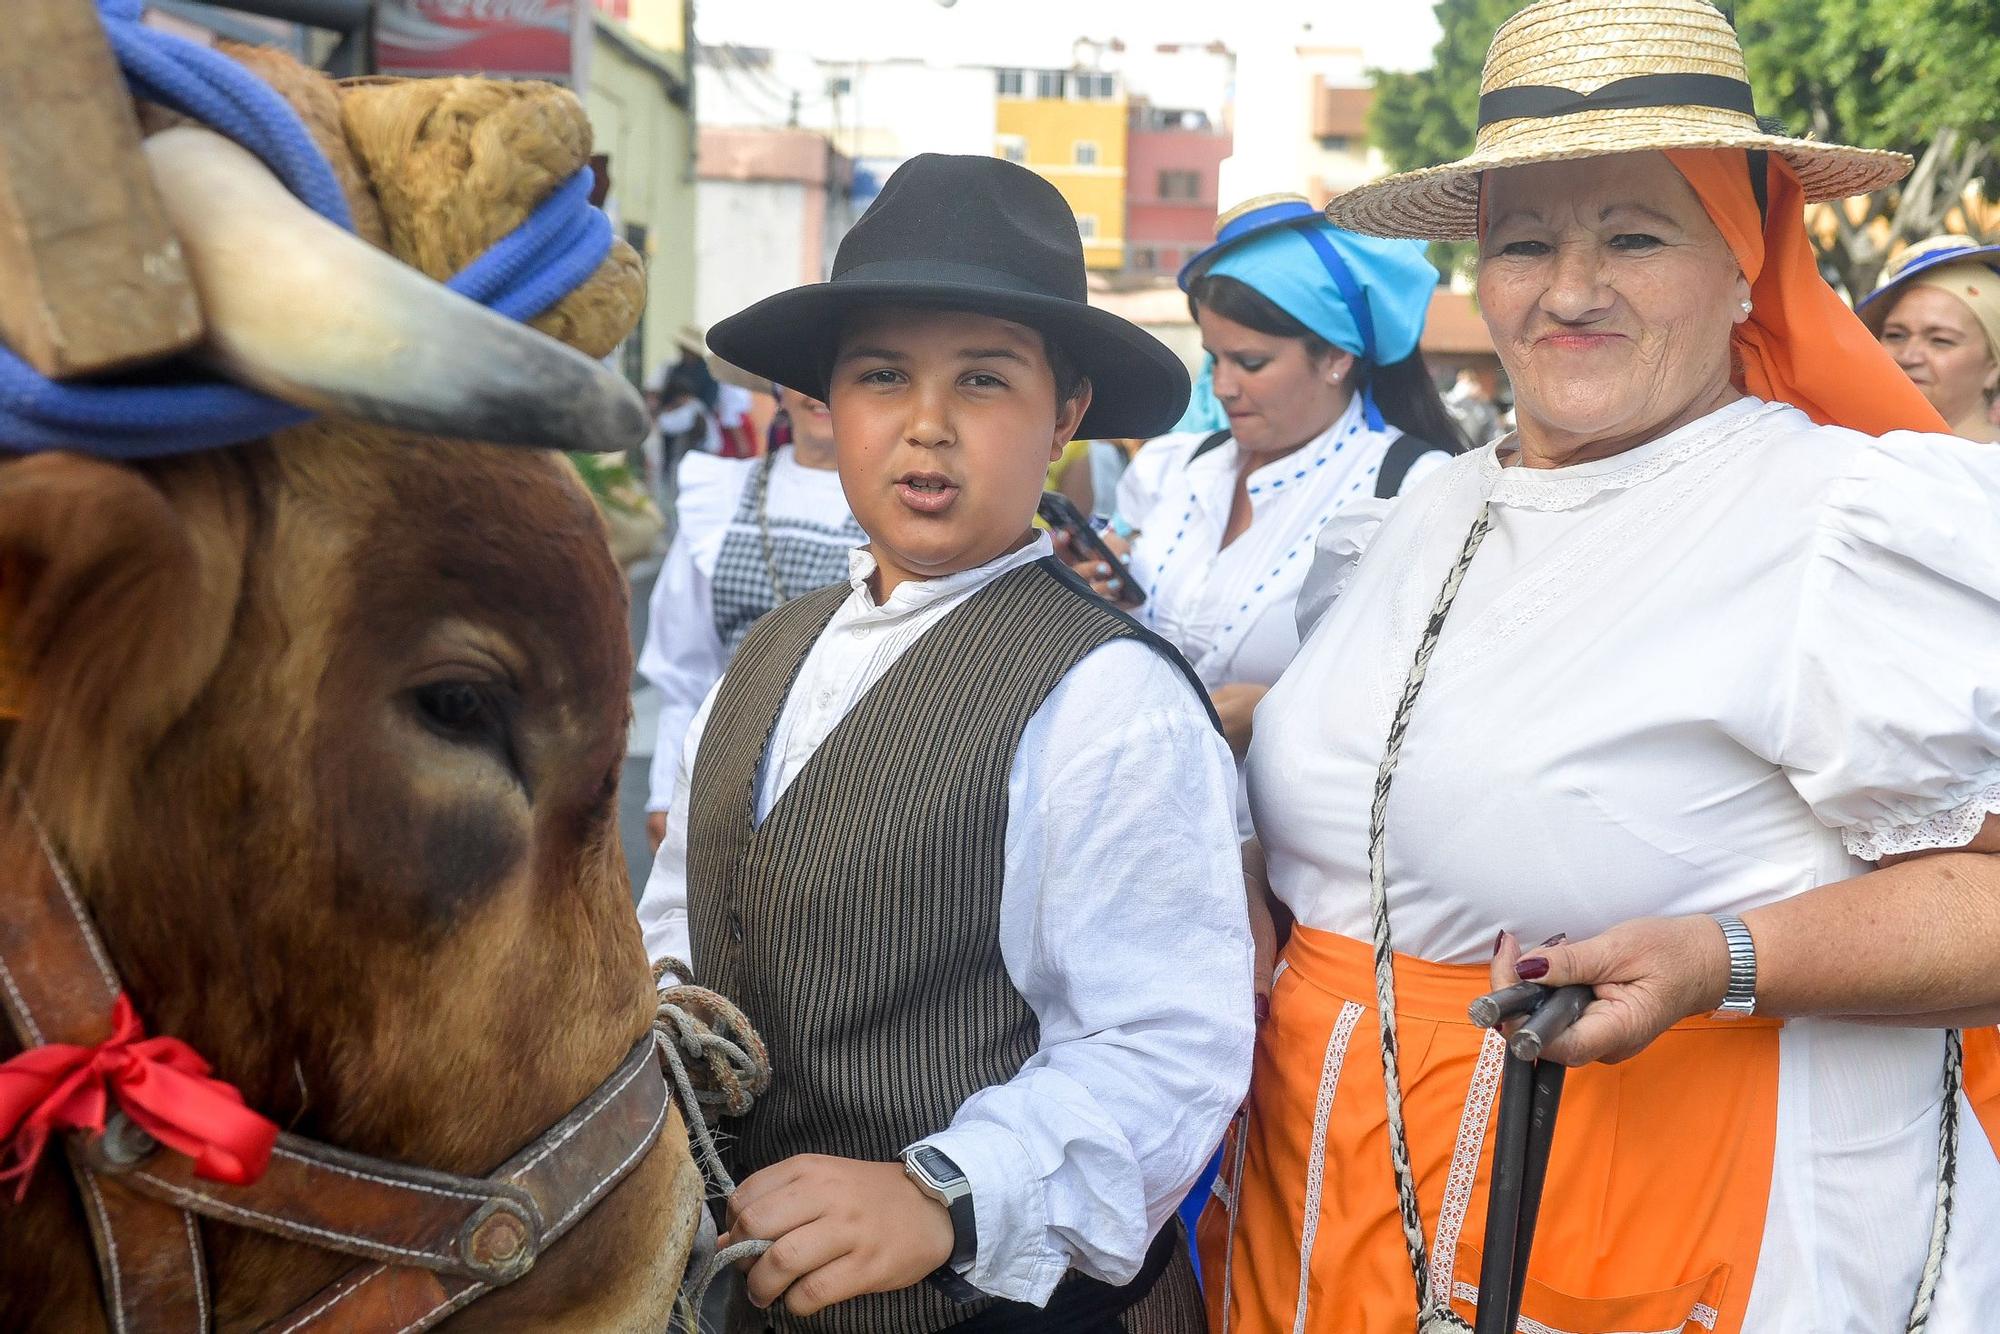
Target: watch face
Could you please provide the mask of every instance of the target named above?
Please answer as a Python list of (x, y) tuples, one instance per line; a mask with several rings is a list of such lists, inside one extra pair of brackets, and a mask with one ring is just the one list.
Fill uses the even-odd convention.
[(963, 1173), (940, 1151), (928, 1145), (918, 1147), (909, 1155), (909, 1163), (940, 1189), (959, 1184), (964, 1180)]

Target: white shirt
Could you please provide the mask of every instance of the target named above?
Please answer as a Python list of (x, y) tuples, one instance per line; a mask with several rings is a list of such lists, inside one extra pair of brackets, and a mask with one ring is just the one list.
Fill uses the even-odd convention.
[[(1580, 939), (1639, 915), (1741, 911), (1868, 870), (1855, 856), (1964, 844), (2000, 802), (2000, 450), (1907, 431), (1878, 439), (1813, 424), (1795, 409), (1746, 398), (1660, 439), (1608, 459), (1552, 470), (1502, 467), (1493, 445), (1453, 461), (1402, 500), (1366, 541), (1364, 517), (1324, 533), (1321, 578), (1348, 581), (1257, 713), (1247, 777), (1275, 891), (1306, 925), (1369, 940), (1367, 820), (1376, 767), (1425, 620), (1484, 498), (1493, 521), (1447, 620), (1404, 743), (1387, 814), (1387, 876), (1396, 949), (1431, 960), (1484, 964), (1498, 927), (1533, 941), (1563, 930)], [(1806, 1018), (1781, 1030), (1778, 1150), (1769, 1221), (1744, 1329), (1782, 1334), (1901, 1329), (1924, 1251), (1935, 1184), (1942, 1056), (1941, 1033)], [(1945, 1293), (1933, 1331), (1984, 1329), (2000, 1305), (2000, 1166), (1968, 1110)]]
[[(761, 462), (691, 453), (683, 457), (677, 473), (676, 531), (651, 593), (647, 630), (636, 667), (660, 692), (659, 722), (650, 775), (648, 811), (668, 810), (683, 742), (696, 710), (727, 667), (728, 654), (716, 626), (712, 597), (712, 582), (725, 535)], [(807, 468), (797, 463), (792, 448), (784, 447), (773, 460), (766, 505), (775, 531), (791, 516), (818, 525), (839, 525), (850, 517), (836, 470)]]
[[(1375, 479), (1388, 449), (1402, 433), (1394, 426), (1378, 432), (1367, 427), (1358, 395), (1326, 431), (1299, 449), (1254, 470), (1245, 483), (1253, 515), (1249, 527), (1225, 548), (1222, 544), (1234, 500), (1241, 455), (1232, 439), (1189, 462), (1205, 433), (1176, 433), (1153, 440), (1142, 448), (1119, 483), (1117, 513), (1138, 530), (1127, 564), (1147, 599), (1138, 615), (1184, 652), (1209, 688), (1235, 682), (1275, 683), (1298, 647), (1294, 607), (1321, 526), (1354, 503), (1374, 505)], [(1449, 456), (1433, 450), (1414, 461), (1402, 487), (1407, 491)]]
[(703, 433), (693, 448), (711, 455), (719, 455), (722, 445), (721, 431), (715, 416), (696, 398), (690, 397), (677, 406), (661, 412), (656, 418), (656, 425), (664, 436), (677, 436), (700, 425)]
[[(960, 1165), (972, 1187), (979, 1242), (968, 1280), (988, 1294), (1042, 1305), (1069, 1267), (1118, 1285), (1135, 1276), (1152, 1237), (1173, 1211), (1212, 1151), (1247, 1088), (1252, 1039), (1252, 955), (1231, 806), (1233, 759), (1183, 674), (1149, 646), (1123, 639), (1094, 650), (1060, 681), (1028, 723), (1010, 770), (999, 944), (1011, 981), (1040, 1021), (1039, 1050), (1010, 1082), (975, 1093), (931, 1143)], [(923, 632), (997, 576), (1051, 553), (1046, 536), (1023, 548), (963, 574), (901, 584), (880, 606), (867, 591), (875, 563), (865, 550), (854, 555), (852, 592), (806, 657), (774, 729), (757, 792), (759, 822), (837, 724)], [(664, 842), (638, 909), (650, 958), (688, 958), (685, 798), (713, 693), (687, 734)]]

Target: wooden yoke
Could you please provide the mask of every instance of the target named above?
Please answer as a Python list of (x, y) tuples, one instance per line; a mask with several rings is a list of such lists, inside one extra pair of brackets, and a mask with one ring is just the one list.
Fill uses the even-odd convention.
[(69, 379), (183, 351), (202, 336), (202, 320), (184, 258), (167, 222), (141, 151), (138, 121), (92, 0), (5, 0), (5, 39), (0, 41), (0, 340), (45, 376)]

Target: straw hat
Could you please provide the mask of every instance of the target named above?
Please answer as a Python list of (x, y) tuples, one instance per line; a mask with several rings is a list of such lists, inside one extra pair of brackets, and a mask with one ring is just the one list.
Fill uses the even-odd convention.
[(1878, 337), (1894, 302), (1885, 299), (1912, 279), (1930, 270), (1966, 263), (1982, 264), (2000, 274), (2000, 245), (1981, 245), (1969, 237), (1958, 235), (1941, 235), (1914, 242), (1892, 259), (1883, 271), (1876, 288), (1856, 305), (1855, 309), (1872, 333)]
[(1294, 226), (1303, 221), (1318, 222), (1322, 212), (1301, 193), (1276, 192), (1255, 195), (1218, 216), (1214, 230), (1215, 240), (1187, 261), (1177, 275), (1177, 283), (1184, 291), (1216, 255), (1251, 236), (1279, 227)]
[(1913, 161), (1905, 154), (1790, 138), (1765, 131), (1754, 113), (1752, 94), (1736, 32), (1708, 0), (1539, 0), (1500, 25), (1489, 48), (1481, 80), (1479, 125), (1473, 153), (1457, 162), (1395, 175), (1348, 192), (1329, 203), (1325, 215), (1338, 226), (1376, 235), (1442, 240), (1469, 239), (1476, 235), (1479, 172), (1495, 168), (1638, 151), (1716, 147), (1761, 150), (1779, 154), (1794, 168), (1809, 203), (1877, 190), (1905, 176)]

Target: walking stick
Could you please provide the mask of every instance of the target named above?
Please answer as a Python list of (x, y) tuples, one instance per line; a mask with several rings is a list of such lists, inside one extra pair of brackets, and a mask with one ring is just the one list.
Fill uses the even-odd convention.
[(1536, 988), (1542, 994), (1533, 997), (1515, 987), (1477, 999), (1469, 1009), (1475, 1021), (1486, 1027), (1523, 1012), (1528, 1016), (1511, 1038), (1503, 1067), (1474, 1334), (1512, 1334), (1516, 1330), (1566, 1069), (1539, 1056), (1547, 1044), (1572, 1024), (1594, 995), (1587, 985), (1552, 989)]

